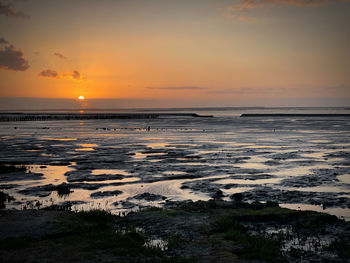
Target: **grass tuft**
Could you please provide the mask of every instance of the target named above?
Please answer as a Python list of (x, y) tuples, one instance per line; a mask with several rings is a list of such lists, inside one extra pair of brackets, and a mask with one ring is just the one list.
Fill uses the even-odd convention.
[(233, 217), (231, 216), (224, 216), (214, 223), (214, 231), (223, 232), (225, 239), (234, 241), (236, 245), (243, 248), (238, 255), (241, 259), (256, 260), (262, 260), (268, 262), (285, 262), (285, 261), (280, 252), (279, 245), (276, 241), (263, 237), (249, 234), (246, 228)]
[(346, 259), (350, 259), (350, 243), (343, 239), (339, 239), (334, 241), (333, 241), (328, 248), (328, 250), (335, 252), (341, 258)]

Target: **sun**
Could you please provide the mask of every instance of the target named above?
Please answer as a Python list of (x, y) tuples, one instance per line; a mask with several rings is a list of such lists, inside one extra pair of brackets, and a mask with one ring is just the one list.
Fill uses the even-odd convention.
[(84, 96), (80, 96), (79, 95), (78, 100), (84, 100), (86, 98)]

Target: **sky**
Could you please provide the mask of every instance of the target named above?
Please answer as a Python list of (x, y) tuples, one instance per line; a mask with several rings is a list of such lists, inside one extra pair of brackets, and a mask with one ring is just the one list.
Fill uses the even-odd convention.
[(240, 106), (350, 106), (350, 0), (98, 0), (0, 0), (0, 109), (13, 108), (63, 108), (83, 104), (75, 99), (79, 96), (85, 96), (85, 107), (109, 108), (128, 107), (199, 107)]

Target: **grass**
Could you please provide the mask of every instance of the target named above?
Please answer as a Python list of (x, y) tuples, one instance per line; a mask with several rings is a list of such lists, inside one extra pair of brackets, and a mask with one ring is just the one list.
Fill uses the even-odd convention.
[(268, 262), (285, 262), (285, 259), (281, 256), (279, 245), (276, 241), (263, 237), (250, 234), (248, 232), (244, 226), (232, 216), (224, 216), (214, 223), (214, 231), (220, 232), (224, 234), (225, 239), (234, 241), (236, 245), (242, 248), (238, 254), (239, 258), (243, 259), (254, 260), (262, 260)]
[(97, 228), (101, 229), (109, 227), (112, 225), (116, 217), (117, 216), (113, 215), (108, 211), (96, 209), (91, 209), (93, 210), (85, 211), (80, 211), (76, 213), (75, 212), (75, 216), (83, 222), (88, 224), (92, 224), (96, 226)]
[(340, 258), (345, 259), (350, 259), (350, 243), (343, 239), (336, 239), (338, 240), (333, 241), (328, 248), (328, 250), (335, 252)]
[(13, 237), (7, 238), (1, 241), (0, 244), (0, 251), (3, 250), (13, 250), (25, 248), (30, 246), (32, 239), (28, 237), (24, 236), (20, 236), (22, 237)]
[(69, 204), (62, 205), (60, 204), (52, 204), (52, 205), (41, 208), (41, 210), (56, 211), (72, 211), (72, 206)]
[[(0, 251), (19, 250), (27, 248), (31, 250), (40, 249), (54, 250), (58, 247), (74, 247), (77, 253), (100, 251), (104, 251), (106, 253), (121, 256), (148, 256), (161, 255), (161, 250), (156, 248), (149, 248), (144, 246), (144, 238), (135, 231), (121, 233), (109, 228), (104, 230), (96, 231), (96, 230), (78, 233), (74, 232), (61, 237), (47, 238), (43, 240), (37, 240), (24, 237), (8, 238), (2, 241), (0, 247)], [(67, 255), (68, 259), (71, 255)]]
[(63, 184), (57, 186), (56, 189), (58, 196), (61, 197), (69, 195), (71, 192), (70, 188), (67, 184), (63, 183)]
[[(281, 248), (289, 235), (294, 233), (301, 238), (320, 233), (321, 229), (330, 225), (339, 224), (343, 222), (335, 217), (315, 212), (305, 211), (296, 211), (278, 207), (274, 204), (263, 204), (259, 203), (249, 204), (238, 201), (230, 203), (216, 200), (206, 202), (202, 201), (185, 203), (173, 209), (149, 208), (125, 217), (116, 216), (107, 211), (95, 209), (88, 211), (73, 212), (69, 207), (55, 205), (44, 209), (63, 211), (59, 215), (59, 219), (55, 224), (59, 234), (45, 237), (40, 240), (23, 237), (9, 238), (2, 241), (0, 247), (0, 262), (3, 254), (10, 250), (12, 254), (31, 253), (27, 251), (42, 251), (56, 258), (58, 254), (64, 255), (58, 259), (54, 258), (51, 262), (74, 262), (80, 258), (86, 258), (96, 257), (95, 262), (101, 261), (99, 257), (118, 262), (201, 262), (201, 252), (215, 247), (213, 259), (220, 259), (231, 260), (235, 259), (260, 262), (286, 262), (284, 255), (288, 258), (304, 259), (304, 251), (298, 248), (293, 248), (282, 255)], [(342, 259), (348, 259), (350, 248), (349, 241), (337, 238), (327, 249)], [(281, 239), (271, 235), (266, 235), (260, 230), (260, 226), (272, 226), (278, 229), (287, 226), (293, 231), (286, 234), (281, 233)], [(153, 247), (145, 246), (146, 241), (156, 237), (160, 237), (167, 242), (168, 249), (163, 252), (160, 247)], [(136, 231), (141, 227), (143, 231)]]
[(181, 246), (186, 242), (181, 236), (177, 234), (172, 234), (174, 235), (170, 235), (166, 240), (168, 244), (168, 247), (171, 248), (177, 248)]
[[(110, 212), (96, 209), (91, 211), (71, 212), (64, 213), (60, 217), (60, 221), (55, 223), (56, 227), (63, 231), (58, 234), (39, 239), (35, 239), (26, 237), (18, 237), (8, 238), (1, 241), (0, 250), (0, 261), (2, 260), (1, 253), (9, 251), (15, 251), (20, 254), (26, 251), (47, 251), (51, 254), (60, 253), (66, 254), (62, 262), (74, 262), (75, 255), (93, 255), (97, 252), (106, 256), (129, 257), (133, 258), (154, 257), (162, 257), (162, 251), (158, 248), (148, 247), (144, 246), (145, 242), (144, 237), (133, 228), (126, 231), (116, 231), (114, 225), (118, 217), (113, 215)], [(74, 250), (74, 254), (63, 252), (63, 250)], [(60, 262), (56, 260), (52, 262)]]
[(318, 213), (316, 212), (304, 211), (299, 213), (299, 215), (296, 219), (295, 223), (293, 224), (293, 228), (297, 231), (312, 231), (319, 228), (324, 225), (334, 223), (340, 220), (336, 216), (325, 214)]

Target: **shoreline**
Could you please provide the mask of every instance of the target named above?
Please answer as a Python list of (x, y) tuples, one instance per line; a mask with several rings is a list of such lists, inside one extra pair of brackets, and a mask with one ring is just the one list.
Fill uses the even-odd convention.
[(156, 119), (162, 117), (183, 117), (206, 118), (212, 118), (214, 115), (202, 115), (195, 113), (35, 113), (9, 112), (7, 113), (0, 113), (0, 122), (35, 121), (43, 121), (66, 120), (80, 120), (115, 119)]

